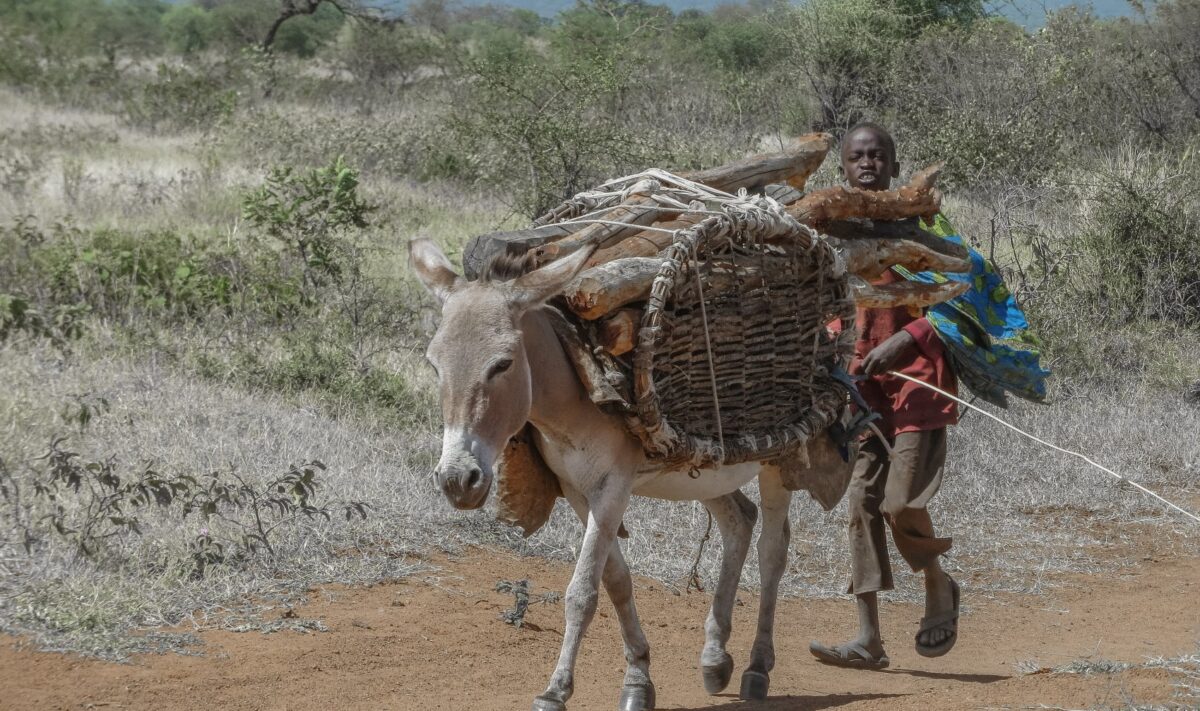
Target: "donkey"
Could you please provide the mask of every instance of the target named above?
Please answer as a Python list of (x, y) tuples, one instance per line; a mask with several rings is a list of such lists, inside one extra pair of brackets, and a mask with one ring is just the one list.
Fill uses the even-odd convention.
[(426, 351), (438, 376), (444, 429), (442, 451), (436, 470), (437, 483), (451, 504), (460, 510), (482, 507), (492, 486), (494, 463), (508, 441), (530, 423), (535, 430), (534, 443), (559, 482), (564, 495), (587, 529), (565, 600), (565, 631), (558, 663), (544, 692), (533, 700), (532, 711), (564, 711), (573, 692), (576, 655), (597, 606), (601, 581), (615, 607), (623, 638), (627, 666), (619, 701), (620, 711), (641, 711), (655, 707), (655, 689), (651, 680), (649, 647), (634, 605), (630, 572), (615, 540), (631, 495), (702, 502), (719, 526), (722, 542), (722, 567), (705, 627), (705, 642), (700, 658), (704, 688), (713, 695), (727, 688), (734, 664), (726, 648), (735, 596), (757, 516), (756, 506), (738, 489), (757, 477), (761, 494), (762, 530), (758, 545), (761, 573), (761, 592), (757, 632), (741, 684), (740, 697), (755, 700), (765, 699), (774, 663), (773, 629), (779, 582), (785, 566), (790, 535), (788, 513), (791, 495), (777, 466), (748, 463), (689, 473), (689, 468), (664, 469), (646, 458), (642, 445), (618, 417), (603, 412), (590, 399), (541, 307), (567, 285), (591, 254), (585, 249), (537, 269), (514, 269), (513, 262), (494, 261), (477, 282), (457, 276), (446, 256), (428, 239), (410, 242), (410, 262), (420, 280), (442, 306), (442, 320)]

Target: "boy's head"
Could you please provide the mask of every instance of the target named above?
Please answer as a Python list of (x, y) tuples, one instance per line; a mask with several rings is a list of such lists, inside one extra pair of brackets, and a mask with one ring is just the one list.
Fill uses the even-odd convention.
[(869, 190), (888, 190), (893, 179), (899, 176), (900, 165), (896, 158), (895, 142), (887, 130), (877, 124), (869, 122), (861, 122), (852, 127), (844, 136), (841, 143), (841, 163), (847, 181), (851, 187)]

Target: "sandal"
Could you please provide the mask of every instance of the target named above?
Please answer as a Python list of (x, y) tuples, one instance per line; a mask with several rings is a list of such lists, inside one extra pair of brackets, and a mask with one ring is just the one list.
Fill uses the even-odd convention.
[[(953, 601), (953, 606), (952, 610), (936, 615), (922, 618), (918, 632), (915, 638), (915, 645), (917, 653), (925, 657), (931, 658), (943, 656), (953, 648), (957, 640), (957, 625), (959, 617), (960, 603), (960, 588), (954, 579), (947, 575), (951, 585)], [(920, 641), (921, 634), (936, 629), (949, 629), (950, 635), (937, 645), (923, 645)]]
[(812, 654), (821, 662), (829, 665), (848, 668), (875, 670), (886, 669), (890, 664), (890, 660), (885, 653), (876, 658), (863, 646), (857, 642), (850, 642), (837, 647), (829, 648), (816, 641), (811, 641), (809, 647)]

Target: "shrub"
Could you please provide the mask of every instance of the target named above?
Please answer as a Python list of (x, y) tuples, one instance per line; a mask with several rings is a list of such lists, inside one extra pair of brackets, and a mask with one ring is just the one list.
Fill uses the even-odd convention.
[(173, 50), (181, 54), (192, 54), (207, 49), (213, 42), (215, 26), (210, 13), (198, 6), (190, 4), (180, 4), (173, 7), (165, 13), (162, 19), (163, 30), (166, 42)]
[(622, 125), (619, 117), (621, 97), (629, 77), (618, 63), (597, 52), (581, 60), (550, 57), (527, 45), (523, 39), (514, 36), (497, 38), (464, 64), (467, 83), (462, 86), (461, 108), (448, 118), (458, 166), (477, 161), (478, 178), (512, 196), (515, 210), (534, 218), (576, 193), (596, 185), (604, 175), (644, 166), (648, 152), (642, 138)]
[(237, 104), (237, 91), (228, 86), (234, 79), (223, 75), (233, 70), (232, 65), (193, 68), (160, 63), (157, 68), (156, 78), (141, 87), (134, 89), (124, 105), (125, 116), (132, 124), (148, 128), (168, 127), (185, 130), (198, 129), (207, 131), (214, 130), (232, 114)]
[(202, 576), (208, 568), (218, 564), (243, 565), (263, 550), (273, 557), (275, 532), (303, 520), (331, 520), (335, 512), (348, 522), (355, 517), (365, 521), (371, 504), (361, 501), (324, 501), (318, 496), (325, 465), (316, 459), (288, 469), (284, 474), (264, 481), (254, 481), (231, 470), (214, 471), (198, 477), (187, 474), (165, 475), (148, 465), (124, 473), (113, 458), (89, 460), (65, 447), (66, 437), (53, 439), (46, 453), (34, 460), (24, 491), (6, 464), (0, 460), (0, 494), (18, 511), (38, 511), (36, 518), (23, 517), (23, 539), (27, 553), (39, 544), (43, 533), (51, 533), (71, 544), (77, 554), (100, 564), (121, 564), (120, 546), (114, 545), (122, 539), (142, 535), (151, 523), (179, 526), (194, 513), (206, 523), (190, 545), (194, 577)]
[(1141, 152), (1130, 152), (1111, 160), (1098, 174), (1094, 183), (1083, 188), (1084, 209), (1079, 216), (1075, 244), (1084, 257), (1070, 275), (1077, 297), (1088, 299), (1109, 322), (1117, 323), (1151, 319), (1200, 327), (1200, 207), (1197, 200), (1194, 176), (1200, 172), (1200, 157), (1192, 149), (1180, 157), (1173, 154), (1153, 157)]
[(247, 194), (243, 201), (243, 215), (253, 225), (275, 240), (300, 262), (309, 288), (315, 289), (328, 280), (338, 282), (359, 266), (349, 262), (352, 258), (344, 241), (350, 232), (368, 227), (368, 215), (376, 209), (358, 196), (359, 173), (345, 164), (340, 156), (326, 166), (301, 173), (290, 167), (275, 168), (269, 173), (263, 186)]

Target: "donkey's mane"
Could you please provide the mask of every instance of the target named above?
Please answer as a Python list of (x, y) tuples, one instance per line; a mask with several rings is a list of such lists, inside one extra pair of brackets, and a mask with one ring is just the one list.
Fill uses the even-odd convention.
[(483, 283), (499, 283), (509, 281), (524, 275), (534, 270), (537, 266), (535, 250), (511, 244), (506, 244), (504, 251), (490, 257), (486, 262), (480, 274), (479, 280)]

